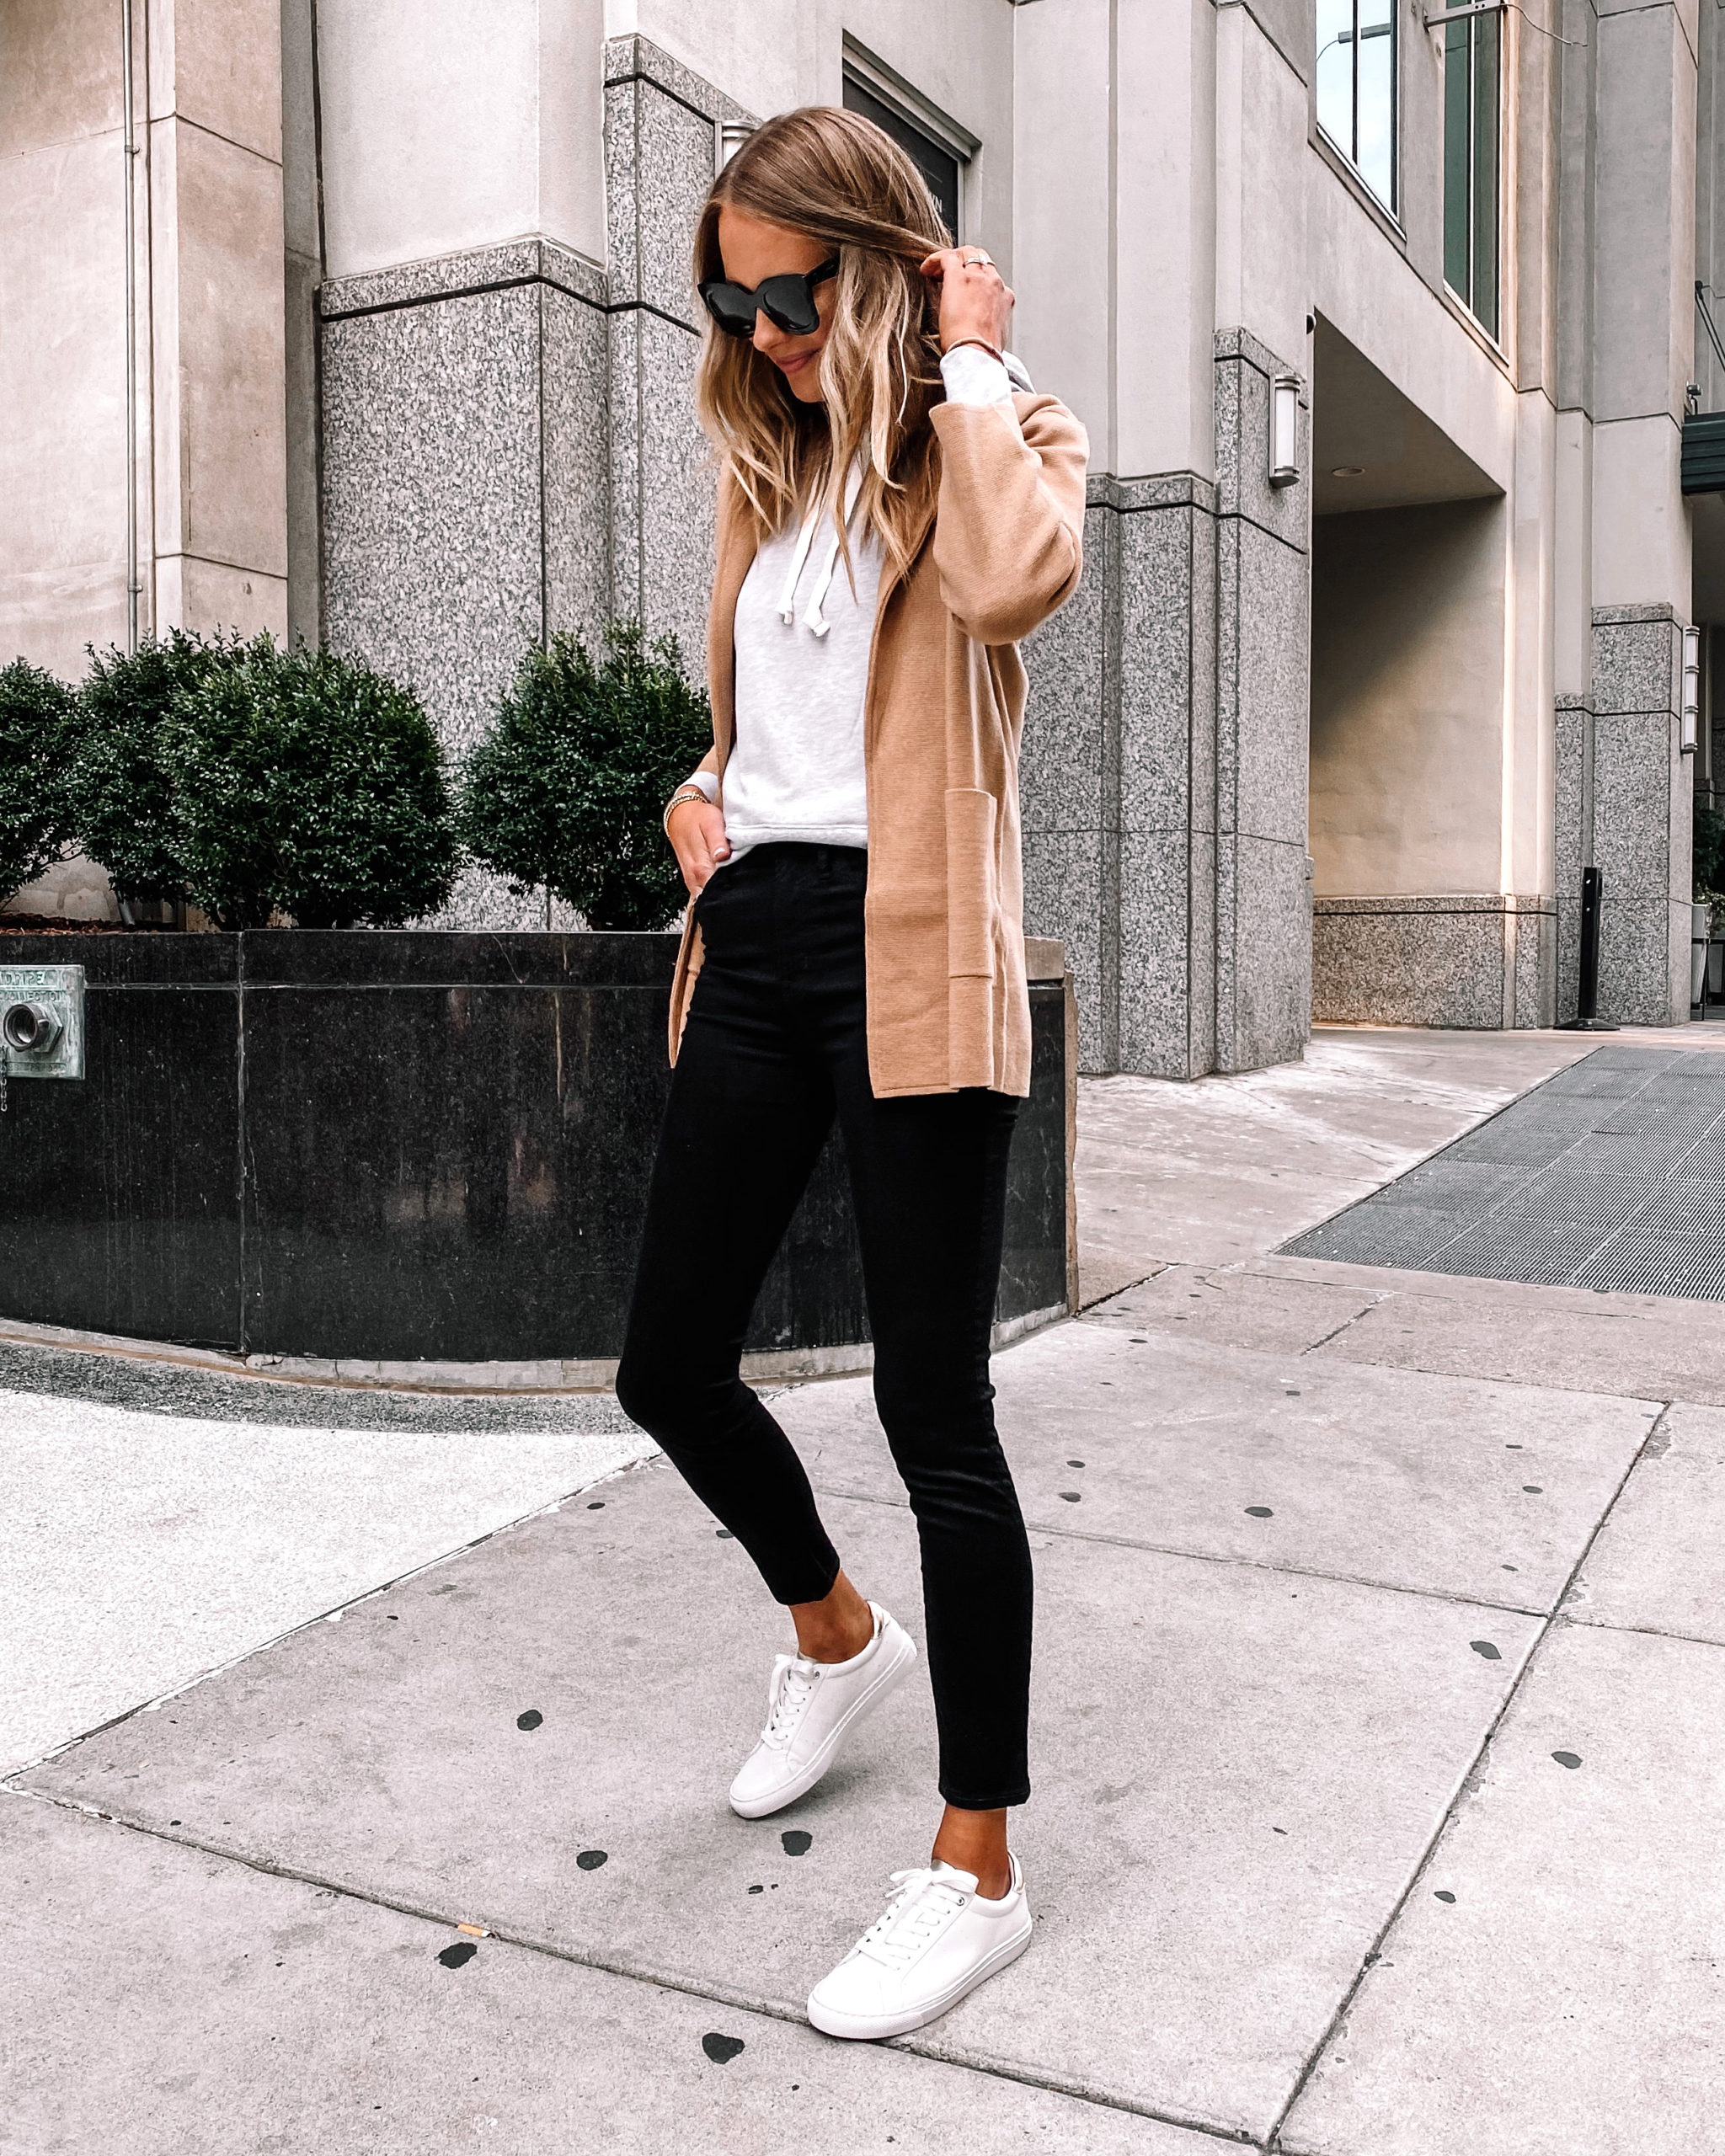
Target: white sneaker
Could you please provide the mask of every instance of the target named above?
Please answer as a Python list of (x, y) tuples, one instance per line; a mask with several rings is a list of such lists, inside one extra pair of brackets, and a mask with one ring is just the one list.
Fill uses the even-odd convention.
[(916, 1659), (914, 1642), (885, 1610), (870, 1603), (875, 1622), (874, 1637), (857, 1656), (841, 1663), (821, 1663), (800, 1656), (777, 1656), (769, 1680), (767, 1718), (761, 1738), (732, 1784), (729, 1799), (734, 1810), (743, 1817), (758, 1818), (777, 1812), (809, 1790), (828, 1770), (847, 1731), (889, 1694)]
[(941, 1864), (891, 1875), (895, 1892), (886, 1910), (841, 1963), (816, 1986), (809, 2000), (809, 2019), (816, 2028), (833, 2036), (868, 2040), (900, 2036), (932, 2021), (1020, 1955), (1030, 1943), (1033, 1925), (1022, 1873), (1015, 1857), (1012, 1860), (1012, 1889), (994, 1901), (977, 1895), (975, 1876)]

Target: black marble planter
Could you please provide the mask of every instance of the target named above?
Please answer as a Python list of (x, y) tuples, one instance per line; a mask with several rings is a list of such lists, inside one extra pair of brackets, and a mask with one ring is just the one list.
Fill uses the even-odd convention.
[[(87, 1075), (83, 1081), (14, 1082), (0, 1131), (0, 1315), (26, 1321), (266, 1357), (387, 1363), (512, 1364), (607, 1360), (619, 1353), (654, 1139), (669, 1078), (664, 1029), (676, 941), (670, 935), (270, 931), (235, 935), (3, 937), (0, 963), (76, 963), (87, 969)], [(1000, 1320), (1064, 1308), (1068, 1299), (1069, 1060), (1065, 987), (1056, 978), (1033, 985), (1035, 1078), (1015, 1139)], [(842, 1155), (835, 1139), (824, 1156), (762, 1294), (749, 1348), (756, 1353), (820, 1350), (867, 1339), (867, 1322)]]

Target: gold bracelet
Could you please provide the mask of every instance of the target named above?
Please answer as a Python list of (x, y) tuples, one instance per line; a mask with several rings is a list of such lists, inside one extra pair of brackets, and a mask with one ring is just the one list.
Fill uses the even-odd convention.
[(973, 346), (982, 350), (1004, 365), (1004, 355), (1001, 349), (980, 336), (960, 338), (943, 350), (943, 357), (967, 346)]
[(698, 801), (706, 805), (713, 805), (703, 789), (691, 785), (678, 788), (667, 803), (662, 817), (662, 828), (669, 841), (669, 817), (676, 807), (687, 802)]

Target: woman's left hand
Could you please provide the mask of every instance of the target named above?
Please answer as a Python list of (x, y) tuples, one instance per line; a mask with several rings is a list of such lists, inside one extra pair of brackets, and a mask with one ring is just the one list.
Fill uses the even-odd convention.
[(920, 265), (921, 275), (939, 286), (939, 340), (943, 353), (966, 339), (978, 339), (1002, 351), (1007, 348), (1015, 296), (985, 252), (979, 248), (969, 246), (939, 250), (927, 256)]

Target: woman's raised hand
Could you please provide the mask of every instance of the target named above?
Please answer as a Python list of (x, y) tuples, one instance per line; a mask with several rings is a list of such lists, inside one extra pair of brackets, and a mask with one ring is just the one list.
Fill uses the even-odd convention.
[(920, 265), (921, 275), (939, 286), (939, 340), (943, 352), (964, 341), (975, 339), (1001, 351), (1007, 347), (1015, 296), (984, 249), (968, 246), (938, 250), (927, 257)]
[(729, 859), (730, 853), (723, 811), (718, 805), (687, 799), (671, 809), (665, 825), (686, 885), (692, 895), (698, 895), (718, 866)]

